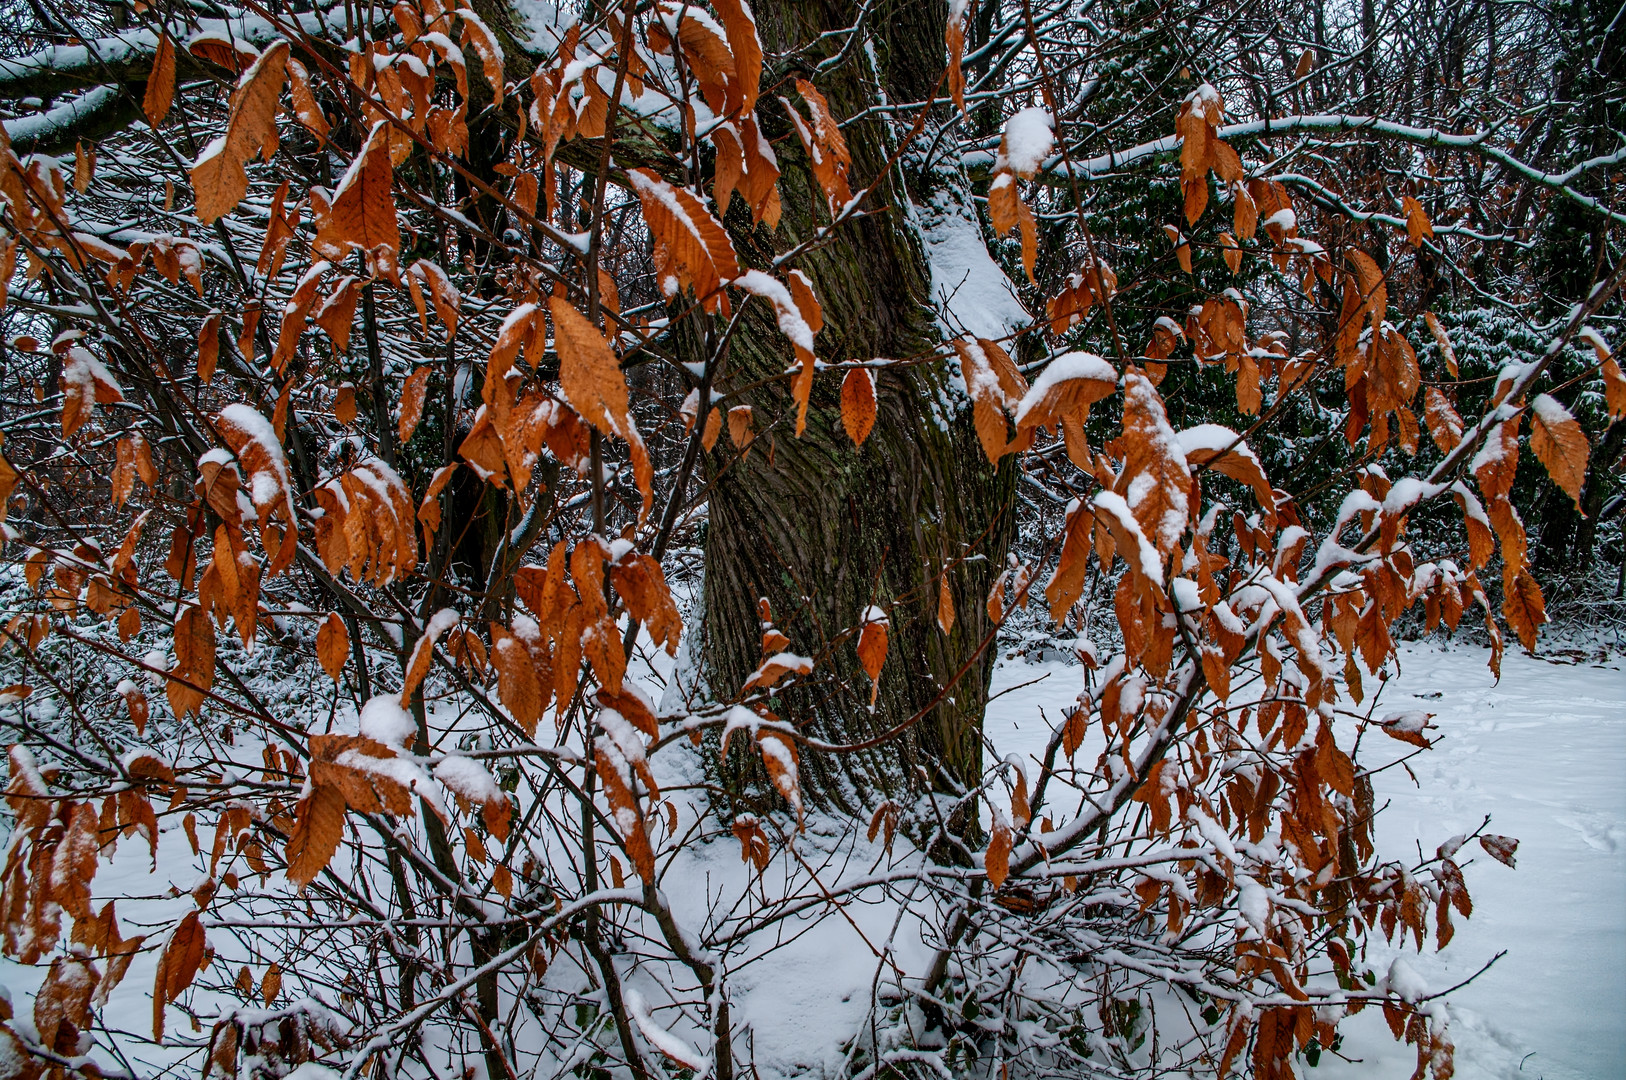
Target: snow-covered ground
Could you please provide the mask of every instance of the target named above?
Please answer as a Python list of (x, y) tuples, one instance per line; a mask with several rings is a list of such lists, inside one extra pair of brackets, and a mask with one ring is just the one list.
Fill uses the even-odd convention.
[[(1626, 667), (1620, 661), (1556, 663), (1508, 650), (1499, 685), (1486, 667), (1486, 650), (1459, 644), (1400, 644), (1400, 674), (1386, 689), (1378, 711), (1423, 708), (1433, 713), (1444, 742), (1408, 761), (1415, 780), (1400, 766), (1373, 777), (1379, 803), (1388, 802), (1377, 828), (1380, 852), (1429, 852), (1453, 834), (1472, 832), (1489, 813), (1492, 831), (1520, 839), (1515, 871), (1480, 855), (1464, 870), (1475, 908), (1446, 949), (1410, 961), (1435, 990), (1470, 977), (1503, 948), (1508, 953), (1478, 979), (1450, 996), (1458, 1080), (1601, 1080), (1626, 1076)], [(1003, 660), (994, 677), (994, 692), (1008, 691), (990, 709), (986, 730), (1000, 753), (1038, 754), (1048, 734), (1039, 707), (1054, 721), (1080, 690), (1080, 668), (1060, 662), (1036, 663)], [(1407, 1077), (1416, 1063), (1413, 1048), (1394, 1043), (1376, 1009), (1345, 1022), (1347, 1064), (1327, 1056), (1309, 1077)], [(1405, 753), (1404, 744), (1382, 739), (1381, 754)], [(1389, 957), (1372, 955), (1374, 966), (1387, 969)]]
[[(1374, 777), (1382, 813), (1378, 833), (1381, 850), (1402, 857), (1474, 829), (1491, 814), (1490, 830), (1520, 839), (1516, 871), (1478, 855), (1464, 870), (1475, 909), (1446, 950), (1409, 961), (1434, 990), (1473, 976), (1500, 949), (1508, 954), (1450, 998), (1459, 1079), (1472, 1080), (1599, 1080), (1626, 1075), (1626, 667), (1621, 661), (1558, 663), (1508, 652), (1498, 685), (1475, 646), (1417, 643), (1400, 646), (1400, 674), (1384, 691), (1378, 712), (1420, 708), (1436, 713), (1440, 745)], [(785, 922), (769, 964), (736, 953), (731, 962), (730, 990), (749, 1056), (764, 1077), (840, 1072), (845, 1041), (865, 1024), (882, 969), (918, 976), (930, 955), (916, 923), (885, 902), (845, 904), (843, 916)], [(1072, 663), (1001, 661), (986, 730), (999, 755), (1038, 753), (1053, 723), (1080, 690), (1081, 669)], [(156, 880), (145, 844), (129, 841), (96, 877), (97, 896), (148, 897), (119, 903), (124, 920), (166, 925), (192, 905), (186, 893), (199, 875), (184, 838), (174, 829), (164, 832)], [(833, 832), (829, 819), (817, 819), (797, 845), (799, 866), (777, 859), (767, 878), (773, 892), (807, 890), (813, 873), (826, 884), (865, 876), (881, 854), (859, 834)], [(676, 912), (686, 925), (702, 926), (717, 904), (751, 886), (736, 843), (729, 838), (691, 850), (669, 884)], [(1410, 1076), (1415, 1052), (1393, 1041), (1375, 1008), (1345, 1023), (1344, 1062), (1326, 1054), (1307, 1080)], [(110, 1024), (140, 1032), (150, 1024), (154, 957), (141, 957), (108, 1004)], [(0, 961), (0, 981), (24, 1014), (40, 973)], [(661, 765), (663, 786), (698, 781), (693, 758), (680, 754)], [(1379, 738), (1368, 764), (1408, 752), (1403, 744)], [(647, 675), (652, 691), (671, 671), (664, 656)], [(639, 976), (634, 986), (655, 1002), (659, 987)], [(1368, 959), (1380, 971), (1390, 964), (1380, 945)], [(757, 957), (771, 946), (765, 942), (745, 952)], [(230, 955), (230, 970), (249, 958)], [(167, 1054), (139, 1055), (155, 1064)]]

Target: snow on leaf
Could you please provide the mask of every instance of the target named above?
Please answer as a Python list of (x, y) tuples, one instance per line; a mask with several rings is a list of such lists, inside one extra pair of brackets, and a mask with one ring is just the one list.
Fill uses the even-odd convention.
[(1387, 988), (1402, 1000), (1410, 1004), (1418, 1003), (1428, 995), (1428, 985), (1404, 957), (1396, 957), (1391, 964), (1385, 982)]
[(444, 758), (431, 769), (431, 775), (459, 800), (474, 804), (505, 802), (507, 797), (489, 771), (476, 760), (466, 757), (452, 755)]
[(62, 417), (61, 421), (63, 438), (71, 437), (92, 415), (95, 404), (109, 404), (124, 401), (124, 393), (105, 365), (82, 346), (73, 345), (68, 348), (61, 370), (60, 383), (63, 395)]
[[(413, 697), (427, 675), (433, 662), (433, 649), (441, 637), (461, 620), (459, 614), (454, 608), (441, 608), (434, 613), (415, 642), (406, 665), (402, 688), (397, 698), (402, 709), (409, 708)], [(379, 740), (388, 743), (387, 739)]]
[(804, 807), (799, 785), (798, 766), (798, 754), (795, 742), (784, 732), (763, 728), (757, 732), (758, 745), (768, 776), (775, 789), (796, 812), (799, 830), (805, 828)]
[(1125, 463), (1118, 487), (1147, 537), (1151, 540), (1164, 561), (1178, 547), (1188, 525), (1190, 514), (1188, 486), (1190, 482), (1188, 465), (1180, 443), (1169, 423), (1160, 394), (1144, 375), (1131, 371), (1124, 378), (1124, 429)]
[(726, 300), (721, 291), (723, 284), (739, 276), (738, 262), (727, 234), (692, 191), (674, 186), (648, 169), (632, 169), (627, 174), (628, 181), (640, 201), (645, 218), (656, 241), (656, 276), (663, 293), (669, 300), (685, 289), (691, 289), (709, 311), (718, 311)]
[(1516, 852), (1520, 841), (1514, 838), (1496, 834), (1485, 834), (1479, 837), (1479, 843), (1485, 851), (1498, 861), (1512, 868), (1516, 868)]
[(594, 757), (605, 798), (610, 808), (612, 820), (626, 845), (627, 853), (645, 884), (653, 884), (655, 875), (654, 856), (636, 794), (633, 772), (616, 741), (611, 737), (599, 736), (594, 741)]
[(468, 7), (457, 9), (457, 14), (463, 21), (462, 42), (473, 46), (482, 63), (485, 76), (492, 89), (494, 103), (500, 105), (504, 96), (504, 52), (497, 37), (477, 14)]
[(984, 867), (990, 884), (996, 892), (1001, 888), (1009, 873), (1009, 861), (1013, 838), (1011, 826), (1004, 813), (996, 806), (993, 810), (993, 820), (988, 845), (984, 855)]
[(249, 493), (262, 524), (275, 512), (282, 512), (290, 525), (296, 521), (288, 462), (282, 446), (270, 421), (248, 404), (240, 402), (226, 405), (215, 418), (219, 433), (248, 474)]
[(196, 198), (195, 215), (206, 224), (226, 214), (240, 202), (247, 190), (246, 163), (258, 153), (268, 162), (277, 148), (276, 116), (290, 50), (288, 42), (279, 40), (266, 48), (242, 74), (233, 96), (225, 134), (207, 147), (192, 168), (191, 177)]
[(1499, 423), (1486, 437), (1469, 466), (1485, 496), (1492, 500), (1507, 496), (1511, 491), (1516, 473), (1519, 450), (1519, 431), (1521, 416), (1515, 416)]
[(1084, 352), (1067, 352), (1054, 357), (1022, 397), (1016, 408), (1014, 419), (1018, 431), (1052, 427), (1068, 416), (1084, 419), (1090, 405), (1111, 395), (1117, 389), (1118, 375), (1113, 366), (1096, 354)]
[(786, 675), (805, 675), (813, 670), (813, 662), (810, 658), (782, 651), (767, 658), (748, 678), (741, 691), (771, 687)]
[(1257, 457), (1238, 433), (1222, 425), (1202, 424), (1179, 432), (1177, 436), (1179, 445), (1190, 466), (1205, 467), (1248, 485), (1268, 518), (1275, 518), (1275, 495)]
[(326, 209), (316, 208), (317, 232), (312, 249), (322, 257), (336, 261), (355, 250), (370, 252), (381, 250), (392, 260), (398, 253), (401, 241), (393, 192), (393, 170), (389, 150), (390, 124), (381, 120), (374, 124), (366, 140), (336, 189)]

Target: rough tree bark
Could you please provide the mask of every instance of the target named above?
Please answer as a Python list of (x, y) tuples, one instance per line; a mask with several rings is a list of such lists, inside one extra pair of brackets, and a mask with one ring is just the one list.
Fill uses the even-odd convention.
[[(976, 651), (990, 628), (984, 602), (1013, 538), (1014, 468), (993, 469), (982, 455), (944, 363), (901, 364), (878, 371), (878, 420), (866, 443), (856, 449), (841, 426), (838, 377), (817, 379), (804, 436), (793, 436), (795, 410), (786, 380), (755, 386), (783, 373), (794, 360), (765, 303), (751, 303), (730, 343), (720, 388), (747, 388), (731, 404), (752, 404), (760, 433), (749, 455), (737, 462), (725, 438), (706, 462), (711, 491), (706, 553), (702, 671), (717, 697), (731, 697), (760, 663), (759, 597), (768, 599), (776, 623), (800, 654), (830, 654), (810, 684), (778, 695), (775, 714), (832, 741), (860, 741), (924, 713), (909, 731), (867, 752), (805, 755), (801, 783), (810, 800), (849, 811), (925, 790), (954, 791), (981, 772), (981, 726), (994, 650)], [(906, 157), (864, 205), (866, 215), (840, 226), (832, 242), (795, 262), (812, 280), (825, 317), (816, 348), (822, 362), (926, 357), (942, 336), (930, 305), (930, 271), (910, 214), (951, 177)], [(837, 117), (853, 117), (885, 100), (918, 101), (930, 95), (943, 69), (945, 4), (939, 0), (872, 10), (878, 46), (871, 54), (858, 45), (816, 78)], [(761, 267), (830, 220), (784, 109), (765, 92), (760, 111), (782, 168), (783, 216), (778, 232), (754, 229), (739, 202), (726, 220), (745, 264)], [(826, 32), (850, 26), (855, 15), (848, 5), (768, 0), (753, 5), (767, 55), (792, 55)], [(851, 638), (829, 648), (871, 603), (889, 611), (891, 642), (875, 708)], [(873, 116), (846, 127), (855, 189), (886, 172), (895, 144), (885, 122)], [(738, 745), (724, 773), (737, 792), (759, 765)], [(956, 619), (947, 635), (938, 626), (939, 583), (947, 573)], [(811, 72), (783, 67), (764, 76), (792, 97), (790, 77)], [(705, 343), (690, 335), (687, 359), (703, 359)], [(836, 56), (847, 38), (834, 36), (824, 53)]]

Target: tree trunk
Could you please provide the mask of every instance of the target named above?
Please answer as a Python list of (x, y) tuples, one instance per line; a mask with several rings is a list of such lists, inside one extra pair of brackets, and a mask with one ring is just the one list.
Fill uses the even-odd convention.
[[(854, 813), (885, 798), (964, 788), (981, 773), (981, 725), (995, 651), (979, 648), (991, 629), (984, 601), (1012, 540), (1015, 472), (1009, 463), (995, 471), (984, 458), (946, 362), (901, 363), (877, 371), (878, 419), (866, 442), (857, 449), (842, 429), (837, 375), (817, 377), (804, 435), (797, 439), (788, 379), (755, 385), (783, 374), (795, 360), (767, 305), (753, 301), (731, 340), (719, 388), (748, 388), (726, 405), (752, 404), (759, 436), (742, 460), (724, 438), (705, 462), (710, 491), (701, 665), (712, 696), (733, 698), (762, 659), (758, 600), (765, 597), (792, 651), (818, 658), (814, 676), (774, 699), (774, 714), (828, 741), (857, 742), (919, 716), (907, 731), (871, 750), (843, 755), (805, 753), (800, 764), (804, 796), (815, 803)], [(930, 306), (930, 273), (910, 211), (954, 175), (929, 173), (905, 162), (864, 205), (868, 215), (841, 225), (831, 243), (793, 263), (811, 278), (826, 322), (816, 345), (822, 361), (927, 358), (942, 339)], [(859, 45), (816, 81), (840, 119), (877, 104), (877, 83), (892, 102), (920, 101), (930, 94), (943, 67), (945, 5), (939, 1), (886, 7), (873, 55)], [(761, 267), (829, 221), (823, 198), (781, 105), (765, 94), (758, 108), (781, 163), (784, 214), (777, 232), (753, 228), (739, 203), (726, 221), (745, 263)], [(770, 56), (849, 24), (851, 13), (798, 0), (756, 3), (759, 33)], [(852, 636), (838, 640), (873, 603), (890, 613), (890, 645), (874, 708)], [(884, 175), (891, 142), (884, 120), (869, 118), (847, 127), (854, 189)], [(737, 739), (723, 778), (733, 792), (744, 796), (760, 773), (760, 755)], [(956, 619), (947, 635), (937, 625), (940, 582), (946, 572)], [(790, 96), (792, 72), (764, 73)], [(691, 334), (687, 359), (703, 359), (703, 343)]]

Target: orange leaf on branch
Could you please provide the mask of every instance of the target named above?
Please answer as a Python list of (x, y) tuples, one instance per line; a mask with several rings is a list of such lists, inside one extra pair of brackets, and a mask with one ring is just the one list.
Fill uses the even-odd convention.
[(1090, 405), (1115, 393), (1118, 383), (1118, 372), (1100, 356), (1086, 352), (1067, 352), (1054, 357), (1025, 393), (1015, 411), (1014, 420), (1018, 432), (1042, 430), (1058, 426), (1070, 417), (1082, 423), (1087, 417)]
[(1257, 457), (1238, 433), (1221, 425), (1204, 424), (1180, 431), (1176, 438), (1188, 465), (1194, 468), (1206, 468), (1246, 484), (1250, 488), (1264, 513), (1265, 523), (1272, 524), (1276, 517), (1276, 496)]
[(204, 960), (206, 936), (197, 911), (193, 911), (184, 916), (160, 954), (155, 976), (153, 995), (155, 1041), (163, 1036), (165, 1007), (178, 998), (180, 994), (192, 984)]
[(653, 470), (647, 450), (629, 410), (628, 391), (619, 363), (610, 345), (596, 328), (561, 295), (549, 298), (548, 306), (553, 319), (556, 349), (560, 359), (560, 383), (562, 391), (573, 407), (601, 434), (618, 436), (627, 442), (635, 480), (643, 498), (642, 513), (647, 514), (652, 504)]
[(763, 62), (763, 53), (753, 14), (746, 0), (713, 0), (713, 5), (720, 17), (725, 31), (739, 89), (738, 111), (742, 114), (752, 114), (759, 93)]
[(1533, 576), (1527, 571), (1520, 571), (1514, 578), (1504, 597), (1503, 614), (1527, 651), (1534, 650), (1540, 626), (1548, 621), (1543, 595)]
[(1520, 842), (1515, 838), (1494, 834), (1484, 834), (1479, 839), (1479, 843), (1485, 851), (1498, 861), (1512, 868), (1516, 867), (1516, 852)]
[(1590, 451), (1589, 443), (1578, 422), (1563, 405), (1549, 395), (1540, 394), (1531, 403), (1531, 449), (1546, 468), (1553, 481), (1580, 507), (1580, 495), (1585, 480)]
[(245, 166), (258, 152), (269, 163), (278, 146), (276, 117), (290, 50), (289, 43), (280, 40), (267, 48), (242, 75), (233, 94), (225, 134), (210, 142), (190, 169), (196, 202), (195, 215), (206, 225), (232, 210), (246, 194), (248, 182)]
[(1408, 194), (1402, 198), (1402, 209), (1406, 216), (1406, 224), (1409, 241), (1414, 248), (1420, 248), (1424, 239), (1434, 240), (1434, 229), (1420, 202)]
[(1053, 621), (1061, 626), (1072, 608), (1082, 595), (1084, 589), (1095, 524), (1095, 515), (1078, 499), (1068, 507), (1063, 532), (1063, 544), (1057, 567), (1045, 589), (1046, 598)]
[(644, 624), (652, 639), (663, 646), (670, 655), (676, 656), (682, 629), (682, 619), (658, 561), (652, 556), (629, 550), (609, 564), (609, 578), (616, 592), (622, 599), (633, 618)]
[(996, 807), (993, 811), (993, 821), (988, 844), (984, 857), (984, 867), (989, 882), (995, 891), (999, 890), (1009, 875), (1009, 858), (1011, 853), (1013, 837), (1011, 827), (1003, 812)]
[[(1047, 313), (1052, 334), (1058, 335), (1082, 321), (1097, 300), (1110, 300), (1117, 288), (1117, 278), (1110, 266), (1098, 261), (1094, 268), (1082, 267), (1068, 278), (1061, 292), (1047, 302)], [(1097, 272), (1104, 296), (1098, 295), (1096, 280)]]
[(176, 62), (173, 38), (161, 33), (143, 96), (143, 110), (151, 127), (155, 129), (163, 122), (173, 103), (176, 75)]
[(328, 864), (337, 850), (343, 836), (346, 801), (343, 794), (332, 785), (314, 785), (310, 793), (300, 800), (295, 809), (295, 824), (286, 848), (287, 879), (296, 886), (308, 885)]
[(797, 78), (795, 82), (799, 93), (808, 106), (812, 120), (810, 124), (788, 99), (780, 99), (793, 124), (809, 160), (814, 177), (825, 195), (828, 208), (833, 218), (853, 199), (848, 177), (851, 161), (850, 151), (825, 97), (808, 80)]
[(656, 275), (663, 295), (671, 299), (684, 289), (691, 289), (709, 312), (721, 311), (727, 301), (721, 287), (739, 275), (738, 262), (727, 233), (692, 191), (670, 184), (648, 169), (629, 170), (627, 179), (640, 201), (645, 219), (655, 240)]
[(875, 606), (865, 611), (863, 624), (856, 647), (861, 666), (872, 683), (871, 706), (875, 703), (878, 693), (878, 679), (888, 651), (889, 620), (883, 611)]
[(422, 415), (429, 376), (432, 372), (428, 366), (419, 365), (402, 385), (397, 432), (398, 441), (403, 444), (409, 442), (418, 425)]
[(324, 209), (319, 202), (316, 211), (317, 232), (312, 247), (323, 258), (336, 261), (355, 249), (372, 256), (380, 255), (392, 265), (401, 243), (393, 190), (393, 170), (388, 147), (390, 124), (382, 119), (374, 124), (365, 142)]
[(768, 300), (774, 307), (778, 328), (790, 339), (797, 359), (792, 394), (798, 408), (795, 432), (799, 438), (805, 430), (816, 360), (814, 353), (814, 335), (823, 327), (822, 310), (805, 275), (793, 270), (788, 274), (789, 286), (785, 285), (766, 273), (752, 269), (734, 278), (732, 284), (752, 294)]
[(1019, 431), (1016, 440), (1007, 440), (1012, 413), (1018, 410), (1029, 386), (1005, 350), (990, 339), (957, 339), (951, 342), (959, 358), (962, 378), (972, 399), (974, 427), (989, 463), (996, 465), (1004, 455), (1025, 450), (1032, 445), (1033, 431)]
[(873, 428), (877, 418), (877, 399), (875, 374), (867, 368), (852, 368), (843, 381), (841, 396), (842, 418), (844, 428), (855, 446), (861, 446)]
[(1189, 224), (1195, 224), (1208, 203), (1207, 173), (1217, 164), (1217, 127), (1223, 116), (1223, 101), (1213, 86), (1205, 82), (1184, 99), (1176, 121), (1176, 134), (1181, 140), (1181, 176), (1185, 213)]
[(635, 790), (634, 769), (625, 756), (622, 749), (613, 738), (601, 736), (594, 740), (594, 758), (604, 795), (610, 808), (610, 818), (623, 840), (628, 855), (645, 884), (653, 884), (655, 877), (654, 855)]
[(518, 635), (494, 622), (491, 626), (492, 646), (490, 653), (491, 661), (497, 672), (499, 698), (527, 737), (534, 738), (538, 721), (546, 707), (552, 686), (544, 688), (538, 674), (530, 651)]
[(481, 62), (486, 79), (491, 88), (494, 104), (499, 105), (503, 102), (505, 81), (504, 68), (505, 59), (503, 50), (495, 34), (475, 12), (467, 7), (457, 8), (457, 15), (463, 22), (462, 43), (472, 45)]
[(318, 630), (316, 637), (316, 647), (318, 659), (323, 669), (335, 683), (339, 682), (348, 657), (350, 646), (348, 631), (342, 618), (336, 613), (329, 613)]
[(766, 771), (775, 789), (797, 813), (799, 831), (805, 828), (803, 799), (800, 791), (798, 773), (798, 754), (795, 742), (783, 732), (765, 728), (758, 731), (758, 743)]
[(315, 137), (319, 145), (324, 144), (331, 129), (328, 121), (316, 99), (310, 83), (309, 73), (300, 61), (290, 58), (287, 62), (291, 101), (295, 119)]

